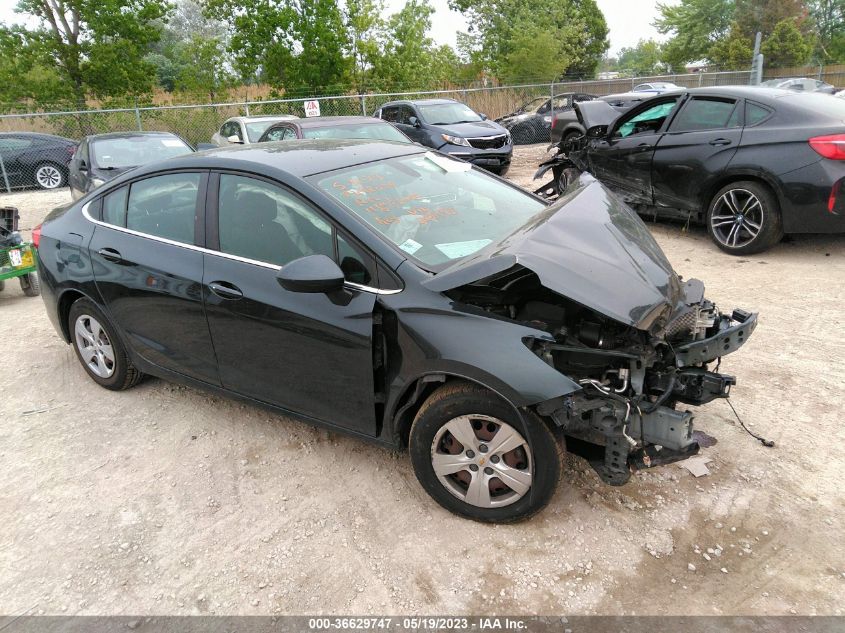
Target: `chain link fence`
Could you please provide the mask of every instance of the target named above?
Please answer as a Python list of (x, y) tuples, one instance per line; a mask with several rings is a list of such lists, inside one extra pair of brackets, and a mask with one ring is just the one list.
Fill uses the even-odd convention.
[[(143, 106), (66, 112), (43, 112), (0, 115), (0, 192), (19, 187), (57, 188), (67, 184), (68, 165), (77, 141), (86, 135), (123, 131), (165, 131), (177, 134), (193, 145), (208, 143), (226, 120), (234, 116), (277, 115), (295, 115), (304, 118), (307, 97), (190, 105)], [(566, 81), (551, 83), (408, 92), (322, 96), (317, 98), (321, 116), (354, 115), (371, 115), (387, 101), (432, 98), (449, 98), (458, 100), (493, 120), (501, 120), (511, 132), (515, 145), (549, 142), (551, 123), (555, 113), (570, 107), (574, 95), (600, 96), (630, 91), (640, 84), (655, 82), (669, 82), (686, 87), (696, 87), (749, 84), (750, 71), (712, 72), (588, 81)], [(837, 85), (845, 84), (845, 73), (839, 71), (835, 77), (819, 73), (818, 78)]]

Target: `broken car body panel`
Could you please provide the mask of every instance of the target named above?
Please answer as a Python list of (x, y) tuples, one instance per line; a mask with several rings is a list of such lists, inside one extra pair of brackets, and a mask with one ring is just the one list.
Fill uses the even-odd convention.
[(493, 244), (454, 265), (423, 284), (431, 290), (444, 291), (503, 272), (518, 264), (536, 273), (545, 287), (620, 322), (642, 329), (649, 329), (657, 311), (664, 305), (670, 309), (682, 298), (680, 281), (652, 236), (634, 212), (598, 182), (589, 177), (582, 177), (580, 185), (552, 205), (533, 222), (497, 244)]

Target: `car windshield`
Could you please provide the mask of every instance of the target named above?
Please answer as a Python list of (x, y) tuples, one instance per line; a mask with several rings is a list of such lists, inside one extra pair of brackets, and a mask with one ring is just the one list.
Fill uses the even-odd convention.
[(134, 167), (146, 164), (155, 161), (192, 152), (192, 148), (179, 138), (175, 136), (133, 136), (118, 138), (96, 139), (91, 142), (91, 153), (93, 164), (102, 169)]
[(522, 106), (518, 111), (518, 112), (531, 114), (535, 113), (548, 101), (548, 97), (539, 97)]
[(245, 123), (248, 139), (252, 143), (256, 143), (267, 129), (272, 125), (280, 121), (277, 119), (271, 119), (269, 120), (265, 120), (249, 122)]
[(470, 255), (490, 244), (498, 242), (529, 222), (531, 218), (547, 208), (542, 201), (479, 170), (474, 170), (468, 163), (429, 152), (377, 161), (310, 177), (310, 181), (368, 224), (391, 243), (419, 262), (424, 268), (434, 271), (441, 270), (454, 261)]
[(443, 103), (439, 104), (418, 105), (418, 107), (423, 120), (427, 123), (434, 125), (447, 125), (466, 122), (476, 122), (482, 120), (480, 116), (469, 107), (461, 103)]
[(411, 143), (409, 138), (389, 124), (367, 123), (365, 124), (343, 125), (309, 128), (302, 128), (302, 138), (311, 139), (370, 139)]

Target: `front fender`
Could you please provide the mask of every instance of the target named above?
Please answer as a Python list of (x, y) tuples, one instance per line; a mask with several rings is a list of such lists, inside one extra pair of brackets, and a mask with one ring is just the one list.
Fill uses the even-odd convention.
[(528, 348), (523, 339), (554, 340), (548, 333), (508, 321), (466, 312), (443, 310), (400, 311), (398, 327), (399, 347), (403, 351), (402, 366), (391, 386), (399, 390), (423, 374), (437, 373), (460, 376), (484, 385), (500, 394), (516, 407), (526, 407), (582, 389), (578, 384), (549, 365)]

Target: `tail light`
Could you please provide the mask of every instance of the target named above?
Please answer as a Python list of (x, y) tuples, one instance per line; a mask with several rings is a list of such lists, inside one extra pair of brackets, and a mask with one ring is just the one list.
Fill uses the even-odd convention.
[(828, 135), (811, 138), (808, 142), (812, 148), (814, 150), (823, 157), (835, 160), (845, 160), (845, 134), (836, 134), (832, 135)]
[(32, 233), (32, 241), (37, 250), (40, 243), (41, 235), (42, 223), (33, 228)]

